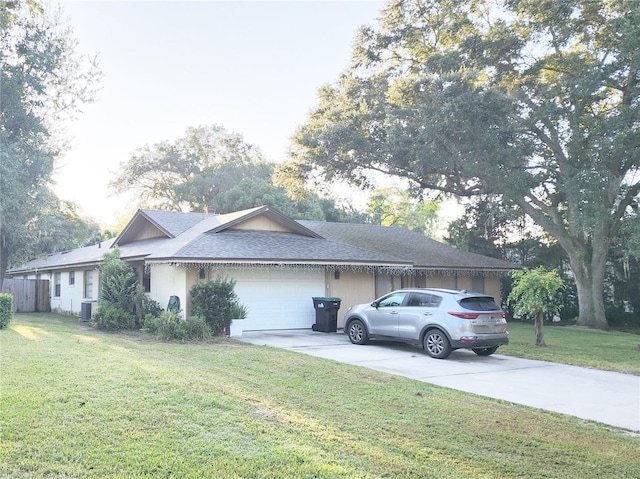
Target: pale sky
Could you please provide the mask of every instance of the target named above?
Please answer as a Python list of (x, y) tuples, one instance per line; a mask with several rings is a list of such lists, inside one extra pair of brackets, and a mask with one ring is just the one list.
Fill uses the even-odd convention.
[(318, 88), (334, 81), (349, 65), (352, 45), (360, 25), (375, 25), (385, 2), (373, 1), (161, 1), (59, 1), (79, 43), (78, 50), (87, 55), (97, 54), (105, 77), (95, 103), (83, 106), (83, 114), (66, 128), (71, 138), (71, 149), (60, 158), (55, 178), (58, 196), (79, 204), (83, 214), (94, 218), (104, 226), (115, 224), (122, 216), (130, 217), (135, 210), (130, 198), (114, 197), (108, 187), (119, 167), (138, 147), (180, 137), (189, 126), (220, 124), (228, 131), (241, 134), (246, 142), (259, 146), (269, 161), (285, 160), (289, 139), (298, 126), (306, 123), (307, 113), (316, 105)]

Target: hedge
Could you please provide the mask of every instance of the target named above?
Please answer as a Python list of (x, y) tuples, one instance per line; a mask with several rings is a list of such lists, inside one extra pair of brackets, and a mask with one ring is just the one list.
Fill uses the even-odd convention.
[(0, 329), (6, 328), (10, 322), (12, 318), (12, 295), (5, 293), (0, 293)]

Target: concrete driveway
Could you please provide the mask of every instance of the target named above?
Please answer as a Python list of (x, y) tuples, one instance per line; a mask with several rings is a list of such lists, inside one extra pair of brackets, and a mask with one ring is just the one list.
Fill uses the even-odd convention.
[(633, 431), (640, 432), (640, 377), (632, 375), (597, 370), (534, 360), (528, 360), (496, 354), (488, 357), (481, 357), (468, 350), (456, 350), (445, 360), (432, 359), (420, 348), (398, 343), (384, 342), (373, 342), (363, 346), (352, 345), (344, 333), (325, 333), (306, 330), (283, 330), (281, 331), (245, 332), (237, 339), (251, 344), (272, 346), (393, 374), (445, 387), (595, 421)]

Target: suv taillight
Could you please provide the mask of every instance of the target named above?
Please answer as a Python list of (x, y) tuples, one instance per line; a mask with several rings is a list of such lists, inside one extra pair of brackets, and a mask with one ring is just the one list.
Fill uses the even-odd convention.
[(479, 315), (478, 313), (474, 313), (456, 312), (448, 312), (450, 315), (464, 319), (472, 320), (477, 318)]
[[(477, 319), (480, 315), (481, 313), (476, 313), (456, 312), (448, 312), (450, 315), (464, 319), (473, 320), (473, 319)], [(503, 311), (499, 311), (499, 312), (482, 313), (482, 314), (490, 314), (499, 316), (503, 318), (505, 317), (505, 313)]]

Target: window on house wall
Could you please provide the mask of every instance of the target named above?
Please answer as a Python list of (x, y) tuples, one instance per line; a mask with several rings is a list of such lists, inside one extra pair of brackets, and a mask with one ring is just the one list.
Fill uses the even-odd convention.
[(93, 271), (89, 270), (84, 270), (84, 280), (83, 297), (89, 299), (93, 298)]
[(145, 265), (143, 269), (143, 283), (144, 291), (148, 294), (151, 290), (151, 280), (150, 267), (149, 265)]
[(60, 297), (61, 293), (61, 274), (62, 273), (58, 272), (54, 274), (54, 286), (55, 290), (54, 295), (56, 297)]
[(69, 274), (69, 283), (68, 281), (69, 286), (74, 286), (75, 284), (75, 271), (70, 271)]

